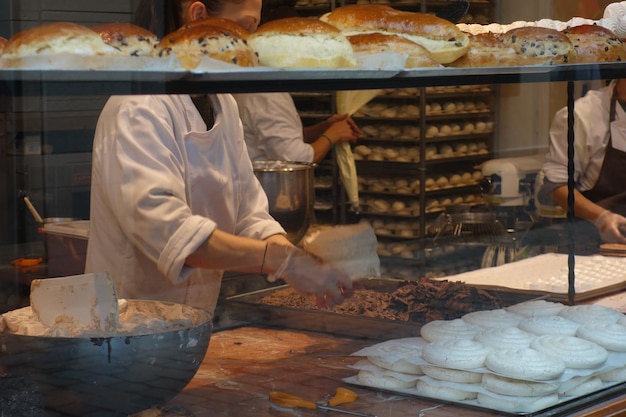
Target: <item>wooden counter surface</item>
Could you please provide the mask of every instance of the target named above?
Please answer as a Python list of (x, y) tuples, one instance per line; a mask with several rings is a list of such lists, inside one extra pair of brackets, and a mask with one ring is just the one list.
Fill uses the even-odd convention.
[[(197, 374), (184, 391), (158, 410), (150, 410), (140, 413), (141, 417), (156, 416), (168, 417), (179, 416), (212, 417), (261, 417), (318, 416), (318, 411), (306, 409), (290, 410), (280, 409), (270, 403), (267, 396), (270, 391), (282, 391), (297, 395), (314, 402), (330, 398), (338, 387), (347, 387), (359, 394), (357, 400), (341, 407), (368, 413), (380, 417), (402, 417), (409, 416), (432, 417), (488, 417), (501, 415), (499, 413), (450, 405), (348, 385), (341, 380), (356, 373), (347, 367), (359, 359), (349, 355), (361, 348), (377, 342), (370, 340), (358, 340), (305, 331), (250, 327), (219, 331), (212, 336), (207, 354)], [(586, 416), (600, 417), (626, 415), (626, 394), (570, 415), (579, 417)], [(340, 416), (349, 414), (329, 412), (328, 416)]]

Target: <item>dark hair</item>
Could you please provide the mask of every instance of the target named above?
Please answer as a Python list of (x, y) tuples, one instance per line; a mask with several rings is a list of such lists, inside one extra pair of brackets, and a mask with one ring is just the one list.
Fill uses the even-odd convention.
[[(183, 17), (184, 9), (195, 0), (140, 0), (139, 4), (134, 14), (132, 22), (139, 26), (149, 30), (160, 38), (178, 29), (184, 24)], [(215, 16), (222, 12), (224, 5), (228, 0), (196, 0), (202, 2), (205, 6), (209, 15)]]

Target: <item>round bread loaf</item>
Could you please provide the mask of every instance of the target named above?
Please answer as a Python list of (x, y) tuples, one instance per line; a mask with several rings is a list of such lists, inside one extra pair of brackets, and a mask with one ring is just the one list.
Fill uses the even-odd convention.
[(524, 65), (542, 64), (546, 65), (567, 64), (576, 62), (576, 51), (573, 44), (566, 35), (556, 30), (542, 27), (532, 26), (534, 27), (521, 27), (509, 30), (500, 36), (505, 46), (513, 48), (520, 57)]
[(577, 54), (577, 58), (576, 62), (583, 63), (608, 62), (621, 62), (626, 60), (626, 50), (622, 41), (610, 30), (602, 26), (586, 24), (572, 27), (564, 30), (563, 32), (570, 40), (573, 44)]
[(437, 386), (431, 385), (422, 380), (419, 380), (416, 385), (416, 393), (421, 396), (440, 399), (450, 401), (460, 401), (474, 399), (478, 396), (476, 392), (465, 391), (445, 386)]
[(442, 67), (439, 63), (433, 59), (428, 51), (420, 45), (410, 40), (398, 35), (391, 35), (379, 33), (365, 33), (346, 36), (353, 48), (354, 53), (370, 54), (386, 52), (392, 52), (406, 55), (405, 68), (434, 67)]
[(565, 307), (563, 304), (544, 300), (532, 300), (509, 306), (505, 308), (508, 311), (525, 317), (544, 316), (556, 315)]
[(477, 311), (466, 314), (462, 317), (463, 320), (470, 323), (487, 328), (497, 328), (516, 327), (523, 317), (507, 311), (503, 309), (496, 309), (494, 310), (485, 310)]
[(619, 311), (610, 308), (595, 304), (589, 304), (587, 305), (582, 305), (568, 306), (559, 312), (559, 315), (573, 321), (581, 324), (596, 323), (615, 323), (619, 320), (624, 317), (624, 314)]
[(422, 356), (424, 360), (434, 365), (453, 369), (468, 370), (483, 367), (488, 353), (490, 350), (478, 342), (466, 339), (447, 339), (429, 343), (423, 349)]
[(482, 381), (482, 373), (464, 370), (460, 370), (430, 365), (421, 365), (421, 369), (424, 374), (434, 379), (458, 383), (477, 383)]
[(521, 61), (520, 57), (512, 47), (505, 45), (498, 35), (490, 32), (474, 35), (470, 35), (470, 47), (466, 54), (457, 60), (449, 64), (449, 66), (456, 67), (488, 67), (511, 66), (521, 65)]
[(577, 336), (583, 339), (591, 341), (601, 346), (610, 351), (626, 352), (626, 326), (615, 323), (606, 323), (602, 324), (587, 324), (579, 326), (576, 333)]
[(572, 336), (544, 335), (536, 337), (531, 343), (530, 347), (556, 359), (561, 359), (567, 367), (575, 369), (581, 369), (596, 368), (604, 364), (608, 358), (608, 352), (604, 348), (593, 342)]
[(515, 327), (507, 327), (505, 328), (490, 328), (484, 329), (475, 336), (475, 340), (488, 347), (495, 349), (516, 349), (529, 347), (531, 341), (535, 336), (532, 334)]
[(530, 317), (522, 320), (517, 326), (522, 330), (537, 335), (561, 335), (574, 336), (580, 324), (572, 321), (561, 316), (555, 315), (557, 316), (540, 316)]
[(496, 397), (483, 393), (479, 393), (477, 397), (478, 404), (485, 407), (507, 412), (522, 413), (534, 412), (546, 408), (559, 402), (559, 398), (558, 394), (551, 394), (541, 397), (514, 397), (510, 396), (504, 397)]
[(154, 50), (153, 55), (160, 57), (165, 57), (175, 54), (185, 69), (195, 69), (200, 63), (203, 57), (208, 57), (244, 67), (252, 67), (258, 65), (258, 59), (255, 53), (247, 44), (245, 38), (241, 36), (241, 32), (237, 32), (221, 27), (209, 25), (197, 25), (184, 30), (179, 30), (164, 36)]
[(403, 378), (397, 377), (388, 372), (375, 373), (367, 370), (360, 370), (356, 378), (358, 382), (364, 385), (377, 388), (402, 389), (413, 388), (418, 380), (418, 376), (414, 376), (414, 378)]
[(469, 37), (452, 23), (431, 14), (402, 11), (397, 10), (385, 5), (365, 4), (341, 6), (319, 18), (338, 28), (348, 36), (352, 34), (377, 32), (402, 36), (424, 47), (431, 55), (433, 59), (441, 64), (445, 64), (455, 61), (466, 53), (470, 47)]
[(6, 38), (2, 37), (0, 37), (0, 56), (2, 55), (6, 45), (8, 42), (8, 40)]
[(543, 396), (556, 393), (560, 386), (560, 382), (541, 382), (521, 380), (486, 373), (482, 375), (482, 386), (489, 391), (499, 394), (504, 395), (524, 397), (532, 397)]
[(128, 23), (107, 23), (90, 28), (94, 31), (99, 34), (103, 41), (107, 44), (119, 50), (123, 55), (130, 56), (150, 56), (159, 41), (156, 35), (144, 28)]
[(427, 323), (421, 327), (420, 332), (421, 337), (430, 342), (442, 340), (458, 338), (465, 339), (472, 339), (476, 334), (482, 330), (481, 326), (477, 326), (459, 319), (455, 319), (451, 320), (434, 320)]
[(546, 381), (558, 378), (565, 372), (566, 367), (563, 361), (531, 348), (522, 348), (520, 349), (503, 349), (491, 351), (487, 356), (485, 362), (486, 367), (499, 375), (517, 379), (535, 381)]
[(56, 22), (42, 25), (19, 32), (9, 39), (3, 53), (3, 58), (20, 58), (28, 56), (49, 55), (65, 53), (77, 55), (92, 56), (121, 55), (118, 50), (106, 44), (97, 33), (85, 26), (67, 22)]
[(335, 27), (318, 19), (301, 17), (293, 17), (268, 22), (259, 27), (249, 38), (249, 44), (258, 55), (261, 65), (282, 68), (347, 68), (356, 66), (353, 49), (347, 38)]

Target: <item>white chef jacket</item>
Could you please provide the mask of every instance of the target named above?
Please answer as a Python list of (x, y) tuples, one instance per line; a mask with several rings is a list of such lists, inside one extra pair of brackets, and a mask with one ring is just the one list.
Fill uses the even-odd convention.
[[(598, 90), (591, 90), (586, 95), (575, 102), (574, 113), (574, 180), (576, 188), (582, 192), (592, 189), (598, 180), (611, 130), (609, 123), (610, 117), (610, 103), (615, 81), (609, 85)], [(549, 151), (542, 169), (546, 179), (555, 184), (567, 184), (568, 180), (567, 167), (568, 161), (567, 152), (568, 116), (566, 107), (556, 113), (550, 129), (550, 142)], [(612, 128), (625, 129), (619, 125), (626, 123), (626, 114), (620, 105), (616, 105), (616, 120), (612, 123)], [(626, 135), (618, 135), (614, 134), (612, 138), (612, 147), (622, 151), (626, 151)]]
[(267, 198), (253, 171), (245, 146), (235, 103), (230, 95), (211, 96), (215, 117), (215, 125), (208, 131), (205, 123), (188, 95), (112, 96), (104, 107), (96, 128), (93, 150), (90, 230), (88, 243), (86, 272), (106, 271), (112, 276), (121, 298), (162, 300), (188, 304), (213, 312), (217, 301), (223, 271), (190, 268), (184, 260), (192, 253), (218, 228), (228, 233), (262, 239), (285, 230), (269, 215)]
[(254, 161), (271, 160), (294, 161), (312, 163), (314, 156), (314, 151), (312, 146), (304, 142), (302, 122), (290, 93), (255, 93), (253, 94), (235, 94), (234, 97), (237, 102), (244, 129), (244, 135), (250, 158)]

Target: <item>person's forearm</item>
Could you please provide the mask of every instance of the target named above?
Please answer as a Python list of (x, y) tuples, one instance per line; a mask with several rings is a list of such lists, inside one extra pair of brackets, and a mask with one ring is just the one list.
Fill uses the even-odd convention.
[(330, 125), (329, 121), (325, 121), (309, 126), (303, 128), (303, 137), (305, 142), (310, 144), (317, 140), (320, 136)]
[(277, 249), (277, 247), (292, 245), (283, 235), (274, 235), (265, 240), (260, 240), (244, 237), (236, 236), (216, 229), (207, 240), (192, 254), (187, 257), (186, 264), (192, 267), (201, 268), (226, 270), (247, 273), (273, 273), (284, 258), (281, 254), (285, 252)]
[[(576, 217), (592, 222), (594, 222), (605, 209), (588, 199), (581, 193), (577, 190), (574, 190), (574, 213)], [(568, 208), (568, 186), (563, 186), (555, 189), (551, 194), (553, 201), (567, 211)]]

